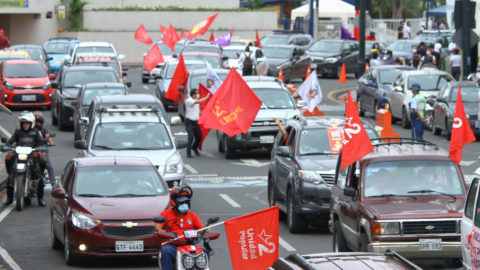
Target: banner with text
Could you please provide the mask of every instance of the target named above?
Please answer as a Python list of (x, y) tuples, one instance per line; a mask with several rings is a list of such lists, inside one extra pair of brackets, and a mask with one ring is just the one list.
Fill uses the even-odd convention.
[(29, 0), (0, 0), (0, 8), (28, 8), (29, 6)]

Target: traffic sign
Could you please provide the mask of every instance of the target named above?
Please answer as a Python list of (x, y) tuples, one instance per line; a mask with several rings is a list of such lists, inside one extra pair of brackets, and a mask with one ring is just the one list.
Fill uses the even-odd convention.
[[(470, 30), (470, 43), (469, 47), (470, 49), (478, 43), (480, 39), (478, 35), (472, 30)], [(462, 37), (461, 39), (462, 33), (462, 29), (460, 28), (461, 29), (457, 30), (453, 38), (452, 39), (455, 44), (457, 44), (457, 46), (461, 47), (462, 41)]]

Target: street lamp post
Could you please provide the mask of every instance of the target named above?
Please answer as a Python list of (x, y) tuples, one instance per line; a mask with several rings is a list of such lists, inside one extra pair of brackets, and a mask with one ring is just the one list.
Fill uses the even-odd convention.
[[(471, 29), (469, 17), (470, 0), (462, 0), (462, 20), (461, 37), (462, 59), (463, 73), (462, 79), (466, 81), (469, 74), (470, 76), (470, 66), (468, 62), (470, 55), (470, 35)], [(472, 11), (475, 12), (475, 10)]]
[(366, 5), (365, 0), (359, 0), (360, 7), (359, 22), (359, 36), (360, 34), (359, 41), (359, 49), (358, 66), (357, 70), (358, 76), (362, 76), (364, 74), (365, 68), (365, 30), (366, 26), (365, 22), (366, 18)]

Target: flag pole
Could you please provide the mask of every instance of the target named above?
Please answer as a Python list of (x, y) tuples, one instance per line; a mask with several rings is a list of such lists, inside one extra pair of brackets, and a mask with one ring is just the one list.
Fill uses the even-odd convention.
[[(202, 228), (198, 230), (195, 231), (198, 232), (199, 232), (216, 226), (221, 225), (225, 223), (225, 221), (218, 223), (216, 223), (207, 227)], [(172, 242), (176, 241), (177, 240), (184, 238), (184, 235), (181, 236), (170, 240), (168, 242), (162, 243), (162, 246), (169, 244)]]
[(271, 112), (263, 102), (262, 103), (262, 104), (265, 108), (268, 113), (270, 114), (272, 118), (275, 118)]

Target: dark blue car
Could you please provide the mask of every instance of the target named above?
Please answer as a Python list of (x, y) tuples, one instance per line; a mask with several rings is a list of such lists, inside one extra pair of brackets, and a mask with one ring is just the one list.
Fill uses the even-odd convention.
[(381, 66), (376, 66), (369, 68), (357, 82), (357, 98), (359, 114), (360, 116), (364, 116), (365, 112), (370, 112), (376, 114), (377, 109), (384, 108), (387, 101), (387, 94), (390, 90), (393, 83), (400, 73), (404, 70), (415, 70), (411, 67), (398, 65), (385, 65)]

